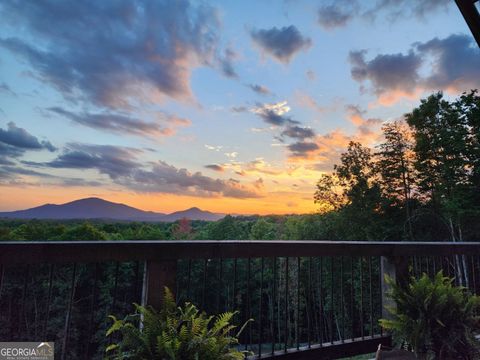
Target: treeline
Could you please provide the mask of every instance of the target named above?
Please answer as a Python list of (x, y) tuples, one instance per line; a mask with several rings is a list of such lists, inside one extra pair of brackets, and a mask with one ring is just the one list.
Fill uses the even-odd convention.
[(0, 241), (37, 241), (41, 240), (54, 241), (109, 240), (214, 240), (281, 239), (319, 239), (318, 235), (321, 224), (317, 215), (292, 215), (288, 216), (240, 216), (236, 217), (228, 216), (216, 222), (194, 221), (184, 219), (171, 223), (112, 222), (91, 221), (57, 221), (35, 220), (0, 220)]
[(383, 141), (373, 149), (356, 142), (351, 142), (346, 152), (342, 154), (332, 174), (322, 176), (318, 182), (315, 197), (322, 213), (323, 232), (331, 238), (374, 240), (445, 241), (467, 241), (480, 240), (480, 99), (475, 89), (452, 101), (446, 101), (441, 93), (436, 93), (421, 101), (421, 105), (405, 115), (403, 119), (385, 123), (383, 127)]

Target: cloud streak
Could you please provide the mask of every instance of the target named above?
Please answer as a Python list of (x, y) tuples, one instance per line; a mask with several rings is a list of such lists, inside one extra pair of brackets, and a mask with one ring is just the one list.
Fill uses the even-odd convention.
[(435, 12), (447, 10), (452, 1), (448, 0), (424, 0), (420, 1), (402, 0), (378, 0), (375, 2), (369, 2), (354, 0), (338, 0), (320, 6), (318, 10), (318, 23), (323, 29), (330, 30), (345, 27), (352, 21), (357, 18), (370, 22), (374, 21), (378, 17), (387, 18), (391, 23), (401, 18), (409, 18), (414, 17), (418, 19), (425, 20), (427, 14), (431, 14)]
[(265, 86), (264, 86), (257, 84), (248, 84), (247, 86), (253, 91), (258, 94), (263, 95), (270, 95), (272, 94), (270, 90)]
[(50, 152), (56, 151), (57, 149), (49, 140), (40, 140), (23, 128), (18, 127), (14, 122), (9, 122), (5, 130), (0, 127), (0, 165), (14, 165), (13, 159), (21, 157), (27, 151), (35, 151), (46, 150)]
[[(169, 136), (174, 135), (176, 127), (189, 125), (191, 121), (181, 118), (161, 112), (156, 113), (156, 122), (149, 122), (130, 116), (106, 112), (102, 113), (74, 113), (59, 107), (52, 107), (47, 109), (51, 112), (67, 118), (76, 123), (99, 130), (103, 130), (116, 133), (150, 137)], [(167, 125), (163, 127), (162, 123)]]
[(29, 163), (34, 166), (61, 169), (96, 169), (99, 173), (108, 175), (113, 182), (138, 192), (165, 193), (206, 197), (206, 196), (240, 198), (238, 199), (262, 197), (262, 194), (253, 186), (244, 185), (233, 179), (217, 179), (204, 175), (200, 172), (191, 172), (183, 168), (178, 168), (163, 161), (158, 161), (146, 163), (141, 162), (139, 158), (143, 151), (138, 149), (108, 145), (95, 145), (76, 143), (70, 143), (60, 156), (49, 162), (43, 163)]

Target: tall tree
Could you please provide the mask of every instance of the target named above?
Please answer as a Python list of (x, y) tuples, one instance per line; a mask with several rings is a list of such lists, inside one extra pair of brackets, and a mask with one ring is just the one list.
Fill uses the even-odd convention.
[(414, 160), (415, 154), (413, 150), (413, 138), (410, 130), (404, 122), (400, 121), (396, 121), (391, 123), (386, 123), (382, 128), (385, 141), (378, 146), (379, 151), (376, 153), (377, 159), (376, 165), (380, 176), (380, 182), (382, 189), (382, 193), (396, 206), (405, 209), (408, 233), (410, 240), (414, 239), (412, 223), (412, 195), (415, 189), (415, 178)]

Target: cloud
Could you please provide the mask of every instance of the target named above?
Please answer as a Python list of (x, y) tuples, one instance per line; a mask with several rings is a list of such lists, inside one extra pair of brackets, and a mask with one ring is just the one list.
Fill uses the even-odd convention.
[(23, 186), (31, 184), (31, 182), (26, 181), (24, 177), (26, 176), (33, 177), (38, 177), (44, 179), (51, 179), (55, 178), (55, 176), (48, 174), (28, 169), (15, 165), (15, 163), (3, 163), (0, 156), (0, 186), (6, 185), (15, 186)]
[(200, 172), (192, 173), (185, 169), (179, 169), (162, 161), (158, 161), (148, 170), (139, 169), (134, 172), (130, 178), (125, 179), (124, 184), (133, 189), (144, 192), (155, 192), (172, 193), (184, 195), (201, 196), (207, 197), (216, 196), (214, 197), (222, 196), (236, 198), (254, 198), (262, 196), (257, 190), (241, 184), (237, 181), (232, 179), (225, 180), (212, 178), (204, 175)]
[(292, 126), (290, 125), (286, 127), (286, 129), (282, 131), (281, 136), (287, 137), (304, 140), (305, 139), (312, 138), (315, 136), (315, 132), (310, 128), (306, 127), (302, 127), (297, 125)]
[(438, 11), (445, 11), (452, 2), (449, 0), (424, 0), (420, 1), (402, 0), (378, 0), (375, 5), (365, 10), (362, 16), (368, 20), (373, 20), (380, 15), (387, 18), (390, 22), (395, 21), (401, 18), (408, 18), (415, 17), (418, 19), (425, 20), (426, 16)]
[(25, 28), (29, 33), (28, 37), (0, 38), (0, 46), (26, 59), (41, 79), (51, 84), (69, 99), (86, 99), (95, 104), (113, 108), (128, 107), (132, 101), (154, 101), (165, 96), (183, 100), (192, 97), (189, 81), (192, 68), (204, 65), (213, 66), (218, 49), (219, 19), (216, 10), (207, 5), (193, 5), (189, 0), (144, 2), (139, 0), (124, 2), (99, 2), (94, 0), (78, 1), (72, 0), (24, 3), (12, 0), (7, 0), (0, 3), (0, 15), (9, 26)]
[(238, 78), (238, 75), (235, 70), (233, 66), (233, 62), (238, 58), (238, 54), (232, 49), (228, 47), (225, 51), (224, 55), (220, 60), (221, 68), (224, 75), (230, 78)]
[(247, 86), (253, 91), (258, 94), (263, 95), (270, 95), (271, 93), (271, 91), (266, 87), (261, 85), (255, 84), (248, 84)]
[(214, 146), (206, 144), (204, 145), (206, 149), (213, 151), (215, 151), (219, 152), (223, 147), (224, 146)]
[(231, 109), (230, 110), (235, 113), (240, 113), (248, 111), (248, 108), (244, 106), (238, 106), (236, 107), (231, 107)]
[(14, 163), (11, 159), (20, 157), (27, 151), (33, 150), (37, 151), (42, 150), (46, 150), (53, 152), (58, 149), (46, 140), (40, 140), (22, 128), (16, 126), (15, 122), (8, 122), (6, 131), (0, 127), (0, 164), (5, 165), (13, 165)]
[[(478, 88), (480, 84), (480, 51), (469, 36), (461, 34), (455, 34), (443, 39), (435, 38), (424, 43), (414, 43), (407, 54), (379, 54), (371, 60), (365, 60), (366, 50), (350, 52), (349, 59), (352, 65), (351, 72), (352, 78), (362, 84), (360, 89), (370, 91), (376, 95), (379, 102), (384, 105), (390, 105), (402, 98), (417, 98), (425, 91), (434, 91), (445, 90), (453, 93), (466, 91), (472, 88)], [(369, 88), (364, 88), (364, 84), (367, 80), (370, 84)], [(421, 71), (425, 67), (428, 71)]]
[(285, 115), (290, 111), (290, 107), (288, 106), (287, 101), (283, 101), (278, 103), (268, 104), (256, 104), (258, 105), (250, 110), (250, 111), (256, 114), (261, 118), (267, 123), (272, 125), (281, 126), (290, 123), (291, 125), (299, 122), (293, 120), (289, 117)]
[(352, 19), (354, 15), (354, 11), (351, 7), (341, 6), (337, 4), (330, 4), (332, 5), (322, 6), (318, 11), (318, 22), (323, 28), (328, 30), (340, 27), (346, 26), (351, 19)]
[(17, 95), (6, 83), (2, 82), (1, 84), (0, 82), (0, 93), (3, 93), (12, 96), (17, 96)]
[(480, 87), (480, 50), (472, 40), (470, 36), (455, 34), (443, 39), (435, 38), (427, 42), (415, 44), (416, 50), (425, 57), (429, 56), (433, 57), (433, 62), (432, 71), (430, 75), (423, 79), (423, 86), (430, 89), (442, 89), (459, 92), (474, 88)]
[(321, 6), (318, 10), (318, 24), (326, 30), (330, 30), (347, 26), (354, 18), (360, 18), (370, 23), (378, 17), (385, 19), (389, 22), (394, 22), (401, 18), (408, 18), (415, 17), (418, 19), (425, 20), (427, 15), (440, 11), (447, 10), (452, 2), (449, 0), (424, 0), (420, 1), (404, 0), (379, 0), (370, 2), (354, 0), (336, 0)]
[(317, 144), (313, 142), (306, 142), (300, 141), (295, 143), (288, 145), (288, 149), (292, 152), (292, 156), (295, 157), (302, 157), (309, 153), (313, 152), (319, 148)]
[(355, 125), (358, 126), (362, 125), (364, 122), (364, 118), (363, 118), (366, 113), (366, 111), (361, 109), (358, 105), (349, 104), (345, 106), (345, 110), (347, 111), (349, 120)]
[(210, 165), (205, 165), (205, 168), (219, 172), (223, 172), (225, 170), (223, 166), (216, 164), (208, 164)]
[(217, 179), (206, 176), (199, 172), (192, 173), (186, 169), (179, 169), (162, 161), (144, 163), (139, 160), (144, 151), (138, 149), (109, 145), (97, 145), (72, 143), (67, 145), (62, 154), (52, 161), (45, 163), (30, 163), (39, 167), (78, 169), (92, 169), (109, 176), (114, 183), (140, 192), (167, 193), (196, 196), (221, 196), (237, 198), (251, 198), (263, 196), (252, 186), (246, 186), (233, 179)]
[(238, 152), (227, 152), (223, 154), (229, 158), (233, 159), (237, 157), (238, 156)]
[[(68, 118), (74, 122), (85, 126), (99, 130), (105, 130), (117, 133), (151, 137), (164, 136), (172, 136), (175, 132), (175, 127), (180, 126), (185, 126), (190, 124), (189, 120), (181, 118), (161, 112), (156, 112), (157, 121), (153, 122), (147, 122), (143, 120), (126, 115), (117, 114), (109, 112), (99, 113), (89, 113), (85, 112), (77, 114), (64, 109), (60, 107), (51, 107), (46, 110)], [(166, 126), (162, 126), (160, 122), (167, 124)]]
[[(87, 180), (83, 178), (68, 178), (34, 170), (13, 164), (3, 164), (0, 160), (0, 185), (27, 186), (29, 185), (38, 186), (39, 184), (49, 186), (57, 186), (59, 185), (69, 187), (89, 187), (96, 186), (94, 187), (105, 185), (101, 182), (96, 180)], [(29, 165), (38, 167), (40, 164), (26, 161), (22, 161), (22, 165)], [(37, 179), (42, 179), (40, 184)]]
[(306, 50), (311, 46), (312, 42), (310, 38), (304, 37), (294, 25), (280, 28), (274, 27), (270, 29), (263, 29), (257, 30), (255, 29), (250, 32), (251, 39), (267, 54), (281, 63), (288, 64), (297, 53), (302, 50)]
[(316, 79), (316, 74), (313, 70), (309, 69), (311, 70), (307, 70), (306, 73), (305, 73), (308, 80), (313, 81)]
[(422, 64), (422, 60), (420, 56), (412, 51), (405, 55), (400, 53), (394, 54), (378, 55), (370, 61), (365, 60), (366, 51), (354, 51), (350, 52), (349, 59), (352, 66), (351, 71), (351, 75), (353, 79), (359, 82), (370, 81), (374, 92), (379, 98), (393, 91), (402, 91), (408, 94), (413, 93), (413, 91), (418, 84), (419, 78), (418, 72)]
[(311, 96), (303, 91), (299, 90), (295, 91), (295, 98), (296, 102), (298, 105), (307, 107), (316, 111), (320, 113), (323, 113), (336, 107), (336, 104), (334, 104), (330, 107), (322, 106)]
[(114, 180), (125, 176), (129, 176), (134, 169), (140, 166), (137, 160), (137, 156), (143, 152), (137, 149), (110, 145), (95, 145), (75, 143), (69, 143), (64, 151), (55, 159), (43, 165), (54, 168), (89, 169), (95, 169), (102, 173), (107, 175)]
[(331, 171), (334, 164), (338, 163), (340, 156), (346, 149), (350, 141), (354, 141), (359, 142), (366, 146), (374, 146), (382, 137), (381, 127), (383, 120), (376, 118), (367, 117), (367, 112), (357, 105), (347, 104), (344, 108), (347, 117), (355, 126), (355, 131), (352, 133), (347, 133), (340, 128), (325, 134), (317, 134), (306, 141), (300, 140), (296, 143), (289, 145), (291, 151), (290, 162), (305, 163), (307, 168), (317, 171)]
[(263, 175), (276, 176), (282, 174), (285, 170), (273, 166), (269, 163), (263, 158), (260, 157), (246, 163), (234, 162), (223, 165), (235, 171), (239, 175), (243, 176), (250, 175)]

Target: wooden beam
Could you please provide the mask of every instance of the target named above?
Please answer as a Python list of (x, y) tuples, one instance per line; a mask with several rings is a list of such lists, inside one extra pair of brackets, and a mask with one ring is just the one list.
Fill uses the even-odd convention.
[(177, 260), (166, 260), (164, 261), (145, 261), (145, 267), (142, 294), (142, 305), (148, 305), (158, 309), (160, 309), (164, 299), (164, 288), (167, 287), (174, 295), (176, 287), (176, 282)]
[(455, 0), (455, 1), (467, 24), (479, 47), (480, 47), (480, 14), (475, 4), (478, 0)]

